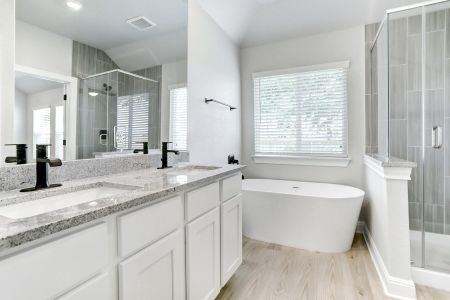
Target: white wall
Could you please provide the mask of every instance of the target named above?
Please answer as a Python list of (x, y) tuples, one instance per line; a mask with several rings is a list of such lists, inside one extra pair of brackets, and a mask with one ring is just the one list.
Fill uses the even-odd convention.
[(161, 141), (169, 141), (170, 115), (170, 94), (169, 87), (173, 85), (182, 84), (187, 84), (187, 60), (183, 60), (162, 65), (161, 96)]
[[(191, 162), (212, 163), (227, 163), (227, 155), (234, 153), (239, 159), (241, 146), (241, 124), (239, 54), (239, 49), (224, 32), (200, 6), (197, 0), (189, 1), (188, 14), (189, 21), (188, 29), (188, 147)], [(238, 107), (238, 110), (231, 111), (225, 107), (213, 103), (205, 105), (204, 98), (212, 98)]]
[(16, 63), (22, 65), (35, 68), (60, 74), (62, 75), (71, 76), (72, 66), (72, 40), (62, 36), (21, 21), (16, 21)]
[(4, 161), (4, 157), (8, 155), (14, 155), (15, 152), (14, 147), (4, 147), (4, 143), (13, 143), (13, 134), (14, 118), (14, 45), (14, 31), (15, 5), (14, 1), (8, 0), (0, 0), (0, 166)]
[(15, 143), (27, 143), (27, 128), (28, 124), (27, 103), (27, 95), (23, 92), (16, 88), (15, 91), (15, 95), (14, 118), (14, 131)]
[[(245, 175), (252, 178), (271, 178), (296, 180), (339, 183), (359, 187), (363, 187), (363, 157), (365, 144), (364, 119), (364, 27), (360, 26), (340, 31), (288, 40), (261, 46), (241, 49), (241, 58), (242, 100), (243, 106), (242, 117), (243, 135), (242, 139), (243, 151), (243, 163), (249, 166), (244, 171)], [(254, 148), (253, 88), (252, 73), (256, 72), (334, 62), (348, 60), (351, 64), (349, 72), (348, 82), (349, 146), (349, 155), (352, 160), (348, 168), (338, 167), (299, 166), (289, 165), (255, 164), (252, 159)]]

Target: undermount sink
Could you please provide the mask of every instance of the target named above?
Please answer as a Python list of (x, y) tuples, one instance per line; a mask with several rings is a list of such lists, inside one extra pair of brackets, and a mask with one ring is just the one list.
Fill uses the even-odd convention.
[(90, 185), (80, 190), (67, 192), (62, 191), (60, 194), (28, 201), (16, 204), (0, 207), (0, 215), (8, 218), (17, 219), (26, 218), (53, 211), (101, 199), (112, 197), (116, 195), (128, 192), (131, 190), (137, 189), (137, 187), (115, 184), (96, 183), (98, 184)]
[(195, 175), (203, 173), (207, 171), (209, 171), (219, 169), (219, 167), (211, 166), (210, 166), (188, 165), (190, 166), (185, 166), (177, 167), (168, 171), (166, 174), (169, 175), (177, 176), (184, 175), (188, 176), (191, 175)]

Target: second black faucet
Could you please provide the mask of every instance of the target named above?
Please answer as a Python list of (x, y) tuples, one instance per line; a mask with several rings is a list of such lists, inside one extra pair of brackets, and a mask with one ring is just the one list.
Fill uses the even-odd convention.
[(162, 159), (161, 157), (162, 166), (157, 169), (162, 169), (171, 168), (171, 166), (168, 166), (168, 153), (173, 153), (176, 155), (180, 154), (179, 153), (179, 151), (175, 150), (168, 150), (168, 144), (170, 144), (173, 142), (162, 142)]

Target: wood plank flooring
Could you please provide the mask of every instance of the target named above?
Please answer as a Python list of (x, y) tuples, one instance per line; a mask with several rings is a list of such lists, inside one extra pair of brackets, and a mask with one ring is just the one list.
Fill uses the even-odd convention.
[[(352, 248), (348, 253), (336, 254), (327, 254), (310, 252), (262, 242), (244, 238), (243, 243), (243, 263), (236, 273), (222, 290), (216, 300), (278, 300), (315, 299), (390, 299), (384, 295), (383, 290), (363, 237), (361, 234), (356, 234)], [(425, 287), (417, 286), (418, 299), (450, 299), (450, 293)]]

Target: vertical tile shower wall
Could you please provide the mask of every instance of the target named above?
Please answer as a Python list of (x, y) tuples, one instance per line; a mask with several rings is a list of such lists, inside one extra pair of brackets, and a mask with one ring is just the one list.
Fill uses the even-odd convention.
[[(388, 25), (389, 33), (389, 156), (396, 157), (417, 162), (417, 168), (413, 169), (408, 191), (409, 197), (410, 226), (412, 230), (424, 230), (428, 232), (450, 234), (450, 78), (450, 9), (426, 13), (425, 32), (422, 31), (422, 17), (420, 13), (403, 17), (390, 16)], [(366, 153), (377, 153), (377, 125), (378, 104), (377, 94), (370, 93), (374, 79), (370, 77), (374, 69), (368, 48), (375, 35), (377, 24), (366, 25)], [(441, 149), (431, 148), (431, 133), (434, 125), (442, 125), (444, 132), (444, 144)], [(423, 91), (422, 76), (422, 47), (425, 47), (425, 92)], [(425, 228), (421, 228), (423, 215)], [(422, 131), (426, 133), (423, 143)], [(424, 213), (421, 211), (423, 202)]]
[[(157, 81), (156, 88), (153, 83), (121, 73), (115, 72), (95, 77), (88, 80), (82, 80), (83, 84), (80, 84), (78, 113), (80, 121), (78, 130), (77, 159), (92, 158), (94, 152), (105, 152), (114, 151), (113, 139), (108, 139), (104, 145), (100, 143), (100, 131), (113, 132), (117, 117), (117, 98), (148, 92), (151, 100), (149, 104), (149, 124), (148, 133), (151, 138), (149, 142), (149, 148), (158, 148), (160, 137), (160, 105), (162, 65), (131, 72)], [(73, 46), (72, 75), (80, 79), (104, 72), (119, 69), (118, 65), (111, 59), (105, 51), (74, 41)], [(99, 94), (95, 96), (89, 95), (90, 90)]]
[(378, 114), (377, 115), (378, 108), (377, 95), (376, 91), (372, 91), (372, 85), (377, 85), (372, 83), (372, 73), (377, 73), (372, 71), (372, 63), (376, 68), (376, 62), (371, 62), (370, 48), (375, 37), (378, 29), (379, 23), (374, 24), (366, 25), (365, 28), (365, 87), (366, 127), (366, 153), (371, 154), (378, 153), (378, 128), (377, 124)]

